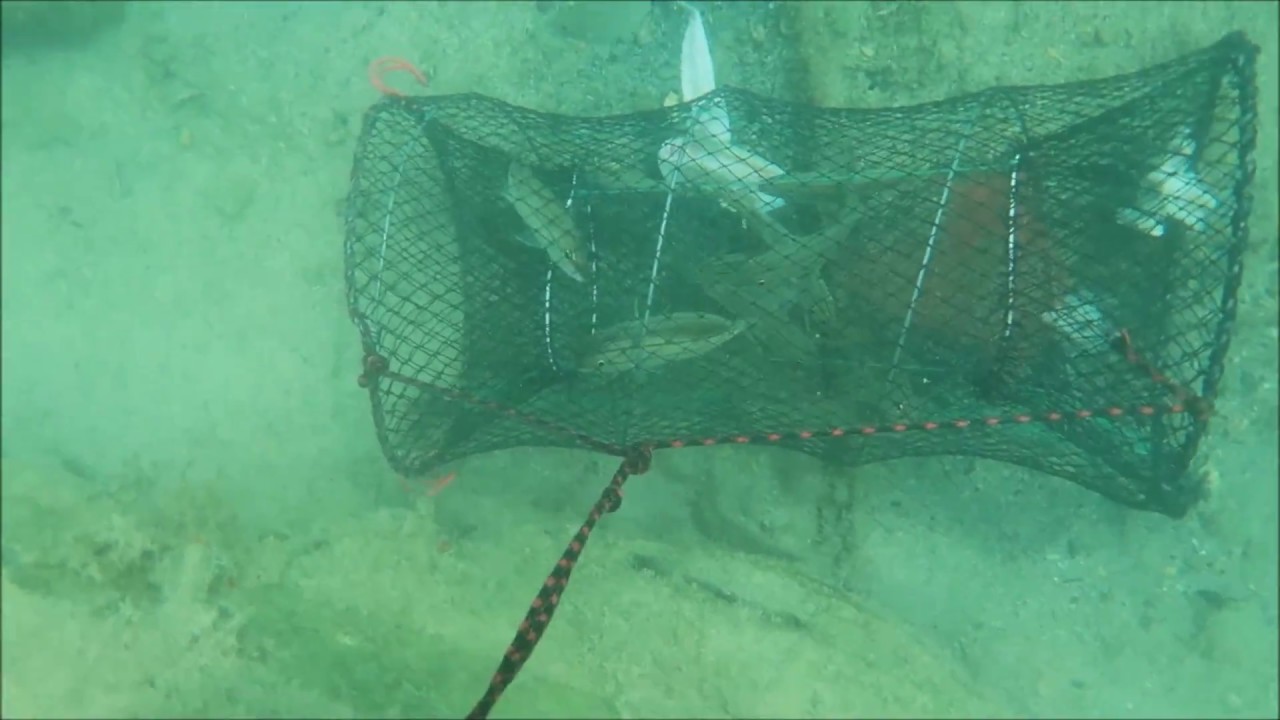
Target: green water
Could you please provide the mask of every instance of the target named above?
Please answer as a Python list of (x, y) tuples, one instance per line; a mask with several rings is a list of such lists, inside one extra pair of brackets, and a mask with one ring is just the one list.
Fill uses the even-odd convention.
[[(393, 77), (405, 92), (482, 93), (541, 110), (594, 115), (656, 108), (678, 87), (683, 13), (669, 5), (576, 6), (564, 3), (140, 3), (102, 12), (4, 4), (1, 265), (3, 285), (3, 553), (0, 712), (11, 717), (256, 716), (463, 716), (482, 692), (530, 599), (615, 467), (612, 460), (578, 452), (521, 449), (467, 460), (439, 495), (403, 485), (386, 467), (371, 427), (367, 395), (355, 385), (361, 350), (344, 305), (341, 208), (362, 113), (377, 97), (365, 74), (374, 57), (403, 56), (428, 73), (427, 90)], [(704, 3), (719, 82), (792, 101), (865, 108), (914, 103), (1004, 84), (1069, 82), (1131, 70), (1204, 46), (1239, 28), (1261, 46), (1256, 196), (1238, 325), (1210, 437), (1202, 450), (1214, 486), (1210, 500), (1182, 521), (1124, 510), (1063, 481), (995, 463), (929, 458), (837, 471), (802, 457), (749, 447), (662, 452), (649, 473), (630, 482), (625, 508), (601, 521), (548, 635), (494, 716), (1276, 716), (1277, 710), (1277, 13), (1275, 4)]]

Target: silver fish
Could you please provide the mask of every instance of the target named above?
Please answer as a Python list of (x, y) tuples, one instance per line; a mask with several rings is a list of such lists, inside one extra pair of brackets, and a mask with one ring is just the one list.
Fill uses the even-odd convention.
[(712, 137), (701, 138), (677, 137), (663, 143), (658, 152), (659, 168), (669, 187), (674, 187), (676, 177), (711, 190), (746, 196), (751, 207), (762, 212), (769, 212), (786, 205), (783, 199), (756, 189), (758, 185), (785, 175), (785, 170), (763, 157), (738, 145), (721, 143)]
[(1195, 169), (1194, 158), (1197, 147), (1189, 127), (1182, 129), (1169, 145), (1169, 154), (1163, 158), (1161, 165), (1146, 176), (1142, 182), (1138, 208), (1119, 208), (1116, 216), (1117, 222), (1156, 238), (1164, 236), (1171, 222), (1176, 222), (1195, 232), (1209, 231), (1209, 219), (1221, 204)]
[(746, 221), (772, 249), (756, 255), (732, 254), (691, 269), (691, 273), (709, 297), (747, 323), (750, 333), (762, 339), (769, 349), (788, 356), (810, 357), (815, 350), (813, 339), (791, 320), (790, 312), (795, 306), (828, 314), (834, 311), (834, 301), (821, 277), (821, 270), (848, 238), (860, 217), (856, 210), (846, 210), (836, 221), (822, 230), (806, 236), (797, 236), (762, 211), (746, 212)]
[(690, 130), (693, 136), (707, 139), (718, 145), (725, 145), (731, 142), (731, 133), (727, 109), (722, 98), (698, 100), (717, 89), (712, 57), (701, 14), (698, 10), (687, 3), (681, 4), (691, 15), (683, 38), (681, 56), (681, 101), (693, 103), (694, 127)]
[(1058, 299), (1053, 308), (1042, 313), (1040, 319), (1061, 333), (1062, 338), (1075, 350), (1075, 356), (1104, 353), (1110, 351), (1110, 343), (1119, 331), (1115, 324), (1102, 311), (1099, 299), (1088, 290), (1077, 290)]
[(714, 191), (746, 195), (754, 208), (767, 212), (781, 208), (786, 201), (755, 189), (750, 186), (785, 174), (780, 167), (747, 149), (733, 144), (729, 113), (722, 97), (705, 97), (716, 89), (714, 67), (701, 13), (689, 4), (680, 2), (690, 15), (682, 43), (681, 60), (681, 100), (691, 104), (691, 120), (685, 134), (668, 140), (658, 149), (658, 164), (669, 191), (674, 189), (677, 179), (708, 186)]
[(681, 64), (681, 79), (682, 99), (689, 102), (716, 89), (716, 82), (712, 58), (701, 14), (698, 10), (688, 3), (678, 3), (691, 15), (682, 41)]
[(516, 236), (518, 240), (547, 253), (551, 261), (570, 278), (582, 282), (589, 267), (585, 244), (579, 231), (563, 201), (557, 198), (552, 190), (535, 175), (529, 166), (512, 160), (510, 165), (506, 185), (501, 195), (514, 207), (528, 228), (529, 234)]
[(591, 347), (583, 356), (579, 368), (581, 372), (611, 375), (634, 370), (652, 371), (671, 363), (703, 356), (734, 338), (746, 326), (742, 323), (708, 313), (688, 312), (678, 312), (666, 315), (655, 315), (648, 318), (647, 324), (640, 320), (626, 322), (603, 329), (595, 337)]

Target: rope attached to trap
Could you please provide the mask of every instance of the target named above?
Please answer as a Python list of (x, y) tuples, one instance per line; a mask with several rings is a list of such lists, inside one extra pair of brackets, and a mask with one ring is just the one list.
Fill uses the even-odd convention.
[(486, 691), (467, 716), (470, 720), (486, 718), (536, 648), (552, 619), (575, 566), (596, 524), (604, 514), (613, 512), (621, 507), (623, 486), (631, 476), (643, 474), (650, 468), (652, 451), (646, 447), (631, 450), (621, 463), (584, 522), (567, 546), (530, 605), (525, 617), (508, 647)]

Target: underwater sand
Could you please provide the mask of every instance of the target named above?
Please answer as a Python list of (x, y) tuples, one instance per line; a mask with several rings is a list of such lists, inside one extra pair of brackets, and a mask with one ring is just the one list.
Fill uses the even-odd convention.
[[(613, 461), (579, 452), (521, 449), (459, 462), (457, 479), (436, 496), (402, 487), (377, 450), (365, 393), (356, 387), (360, 347), (344, 308), (340, 210), (361, 113), (376, 97), (364, 74), (373, 57), (401, 54), (429, 71), (431, 93), (480, 92), (539, 109), (598, 114), (654, 108), (676, 87), (682, 16), (664, 6), (622, 33), (558, 26), (534, 4), (205, 4), (132, 4), (120, 26), (67, 46), (5, 48), (0, 270), (3, 274), (2, 519), (0, 710), (5, 716), (462, 716), (482, 692), (530, 599), (614, 469)], [(1060, 480), (989, 462), (930, 458), (839, 471), (798, 456), (745, 447), (663, 452), (594, 533), (550, 631), (493, 716), (1191, 716), (1274, 717), (1277, 712), (1277, 249), (1276, 245), (1277, 9), (1270, 4), (804, 4), (739, 8), (705, 5), (720, 81), (792, 100), (870, 107), (923, 101), (1003, 83), (1069, 81), (1134, 69), (1210, 43), (1239, 27), (1260, 44), (1260, 129), (1252, 247), (1219, 411), (1203, 451), (1216, 484), (1211, 499), (1181, 522), (1125, 510)]]

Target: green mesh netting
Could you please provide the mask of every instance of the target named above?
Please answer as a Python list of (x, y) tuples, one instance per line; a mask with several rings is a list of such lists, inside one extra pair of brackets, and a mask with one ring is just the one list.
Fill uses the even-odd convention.
[(820, 109), (725, 88), (689, 104), (620, 116), (590, 119), (539, 113), (476, 95), (386, 99), (369, 109), (357, 150), (347, 211), (346, 270), (350, 312), (361, 333), (377, 434), (395, 470), (415, 476), (463, 456), (514, 446), (584, 447), (612, 453), (724, 442), (772, 443), (851, 465), (901, 457), (946, 454), (999, 459), (1062, 476), (1130, 506), (1181, 516), (1201, 493), (1189, 464), (1205, 429), (1232, 327), (1246, 233), (1254, 140), (1253, 46), (1237, 33), (1202, 51), (1137, 73), (1068, 85), (995, 89), (938, 103), (886, 110)]
[(950, 454), (997, 459), (1056, 474), (1129, 506), (1181, 516), (1198, 500), (1202, 487), (1190, 464), (1211, 413), (1235, 314), (1253, 171), (1256, 48), (1236, 33), (1207, 49), (1131, 75), (1051, 87), (1003, 88), (918, 107), (871, 111), (814, 108), (725, 89), (668, 109), (602, 119), (542, 114), (476, 95), (384, 100), (369, 110), (358, 146), (347, 213), (346, 267), (349, 307), (364, 344), (364, 374), (383, 451), (396, 471), (414, 477), (467, 455), (516, 446), (579, 446), (625, 458), (541, 587), (471, 717), (485, 718), (538, 645), (597, 520), (619, 507), (626, 478), (646, 471), (654, 449), (721, 443), (771, 443), (851, 465), (899, 457)]

